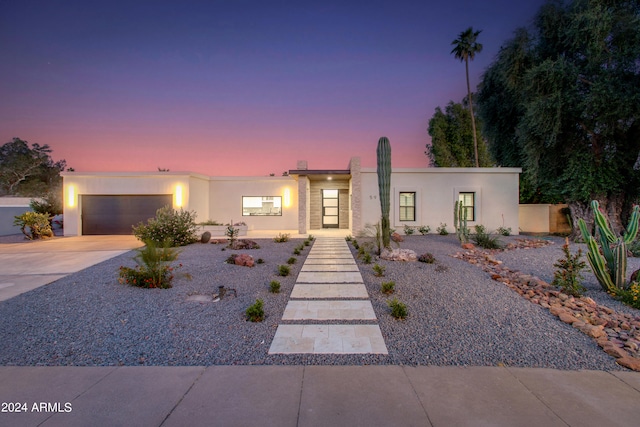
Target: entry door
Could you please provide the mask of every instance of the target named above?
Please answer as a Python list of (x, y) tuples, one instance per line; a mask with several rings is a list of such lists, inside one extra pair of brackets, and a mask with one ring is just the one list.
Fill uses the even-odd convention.
[(328, 189), (322, 189), (322, 224), (323, 228), (339, 228), (339, 207), (338, 190)]

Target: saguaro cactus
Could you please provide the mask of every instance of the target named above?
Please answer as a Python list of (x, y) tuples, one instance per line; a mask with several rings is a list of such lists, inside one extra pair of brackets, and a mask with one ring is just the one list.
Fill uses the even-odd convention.
[(391, 167), (391, 150), (390, 143), (387, 137), (381, 137), (378, 142), (377, 151), (377, 171), (379, 190), (379, 194), (381, 209), (381, 222), (383, 246), (387, 249), (390, 245), (390, 221), (389, 217), (390, 207), (390, 189)]
[[(588, 247), (587, 258), (598, 281), (605, 291), (614, 293), (616, 289), (625, 289), (627, 285), (626, 279), (627, 257), (627, 244), (634, 240), (638, 232), (639, 206), (634, 206), (627, 228), (623, 236), (616, 236), (610, 227), (606, 216), (600, 211), (598, 200), (593, 200), (591, 204), (594, 214), (596, 234), (592, 236), (583, 219), (579, 219), (578, 224), (584, 239)], [(599, 243), (595, 238), (599, 237)]]
[(454, 227), (458, 238), (462, 244), (468, 243), (469, 237), (469, 229), (467, 225), (466, 207), (464, 207), (462, 202), (456, 201), (454, 204)]

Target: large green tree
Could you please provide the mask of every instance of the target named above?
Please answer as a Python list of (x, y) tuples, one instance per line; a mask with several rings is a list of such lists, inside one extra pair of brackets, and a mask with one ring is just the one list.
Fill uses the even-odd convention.
[(0, 194), (37, 197), (44, 196), (53, 191), (57, 191), (61, 183), (60, 172), (64, 170), (66, 164), (66, 160), (53, 161), (50, 155), (52, 151), (48, 145), (31, 144), (19, 138), (14, 138), (0, 147)]
[(458, 59), (465, 62), (468, 104), (471, 120), (475, 159), (475, 168), (480, 166), (479, 160), (478, 145), (476, 133), (475, 116), (473, 110), (472, 93), (471, 93), (469, 77), (469, 60), (473, 60), (476, 54), (481, 52), (484, 46), (476, 41), (481, 31), (474, 31), (472, 27), (470, 27), (459, 34), (458, 38), (451, 43), (454, 47), (451, 52)]
[(480, 167), (489, 167), (493, 164), (486, 145), (480, 134), (481, 125), (479, 121), (475, 137), (480, 140), (476, 147), (478, 153), (476, 157), (474, 145), (472, 119), (465, 100), (465, 104), (450, 102), (446, 107), (444, 112), (438, 106), (429, 122), (428, 132), (431, 137), (431, 143), (427, 144), (425, 153), (429, 158), (432, 165), (438, 167), (474, 167), (477, 159)]
[(611, 220), (615, 230), (620, 230), (632, 203), (638, 200), (640, 177), (638, 162), (640, 151), (640, 2), (626, 0), (575, 0), (571, 2), (550, 1), (539, 10), (531, 30), (521, 29), (503, 46), (496, 59), (483, 76), (478, 97), (479, 111), (494, 159), (503, 166), (522, 166), (528, 187), (551, 198), (561, 198), (568, 203), (575, 223), (580, 216), (591, 224), (590, 200), (597, 199)]

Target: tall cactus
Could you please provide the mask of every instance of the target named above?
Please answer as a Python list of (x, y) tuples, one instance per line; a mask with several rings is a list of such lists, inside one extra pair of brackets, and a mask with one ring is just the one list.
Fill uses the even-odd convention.
[[(600, 211), (598, 200), (592, 200), (591, 205), (594, 213), (595, 227), (595, 236), (590, 233), (583, 219), (579, 219), (578, 224), (584, 239), (588, 247), (587, 258), (598, 281), (605, 291), (614, 293), (616, 289), (624, 289), (628, 286), (626, 280), (627, 258), (627, 244), (632, 242), (638, 233), (639, 207), (634, 206), (627, 228), (623, 236), (616, 236), (610, 227), (606, 216)], [(599, 242), (595, 239), (597, 235)]]
[(469, 239), (469, 229), (467, 225), (466, 207), (464, 207), (462, 202), (456, 201), (454, 204), (454, 226), (457, 236), (461, 243), (468, 243)]
[(378, 142), (377, 151), (377, 171), (379, 190), (379, 194), (381, 209), (381, 222), (383, 246), (386, 248), (390, 247), (390, 221), (389, 217), (390, 209), (390, 190), (391, 168), (391, 150), (390, 143), (387, 137), (381, 137)]

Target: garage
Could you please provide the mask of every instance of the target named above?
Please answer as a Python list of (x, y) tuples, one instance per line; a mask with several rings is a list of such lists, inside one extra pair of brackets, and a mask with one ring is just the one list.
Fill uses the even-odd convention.
[(157, 210), (165, 206), (172, 206), (172, 194), (163, 195), (81, 195), (82, 217), (82, 235), (127, 235), (132, 234), (132, 226), (154, 217)]

